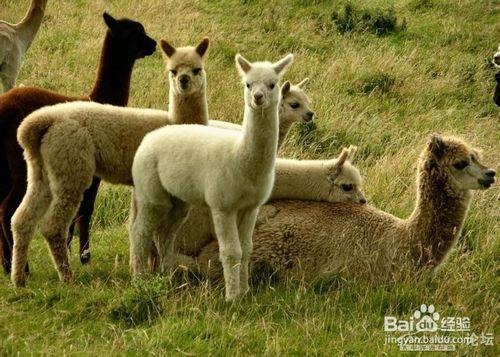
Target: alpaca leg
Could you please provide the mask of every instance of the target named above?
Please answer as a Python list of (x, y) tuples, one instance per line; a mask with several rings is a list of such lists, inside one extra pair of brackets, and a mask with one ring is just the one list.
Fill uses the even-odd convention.
[[(11, 267), (11, 263), (12, 245), (10, 245), (7, 239), (7, 235), (5, 234), (3, 225), (1, 223), (4, 219), (5, 211), (3, 201), (7, 196), (10, 190), (10, 183), (8, 179), (4, 175), (0, 175), (0, 262), (4, 270), (5, 274), (10, 274)], [(1, 172), (8, 172), (6, 167), (5, 170), (1, 170)], [(3, 168), (2, 162), (0, 164), (1, 168)]]
[(79, 252), (80, 254), (80, 260), (82, 264), (86, 264), (90, 262), (91, 255), (90, 251), (89, 242), (89, 234), (91, 218), (93, 213), (96, 198), (101, 180), (94, 176), (91, 186), (84, 192), (83, 199), (80, 205), (77, 215), (78, 217), (77, 222), (79, 230), (79, 234), (80, 248)]
[(240, 272), (240, 294), (242, 295), (246, 293), (249, 289), (249, 265), (250, 259), (253, 249), (253, 242), (252, 238), (256, 220), (258, 213), (258, 208), (246, 210), (241, 212), (240, 223), (238, 229), (240, 242), (242, 250), (242, 256)]
[(69, 256), (66, 241), (68, 229), (73, 217), (76, 213), (80, 202), (80, 198), (83, 193), (83, 188), (80, 195), (73, 193), (55, 193), (42, 228), (42, 233), (45, 238), (48, 245), (59, 276), (60, 280), (64, 282), (69, 282), (72, 278), (72, 274), (69, 263)]
[[(0, 216), (0, 222), (8, 250), (4, 251), (4, 255), (6, 259), (8, 269), (10, 270), (11, 261), (12, 255), (12, 249), (14, 244), (11, 225), (12, 217), (19, 206), (21, 202), (26, 191), (26, 183), (24, 182), (15, 181), (12, 186), (8, 196), (5, 199), (2, 204), (2, 208), (3, 212)], [(29, 273), (29, 266), (27, 262), (25, 269), (25, 273)]]
[(170, 206), (158, 205), (136, 201), (136, 215), (130, 231), (130, 260), (132, 268), (133, 277), (144, 275), (148, 272), (148, 264), (154, 235), (158, 231), (158, 227), (161, 223), (165, 214), (169, 212)]
[(220, 260), (223, 266), (226, 292), (226, 300), (229, 301), (233, 300), (239, 296), (240, 292), (240, 271), (242, 251), (238, 236), (237, 221), (237, 216), (236, 212), (228, 212), (216, 210), (212, 210), (212, 215), (214, 223), (217, 239), (219, 243), (219, 250)]
[(24, 272), (27, 262), (28, 254), (28, 250), (30, 242), (33, 237), (36, 226), (45, 213), (51, 202), (51, 196), (50, 189), (46, 181), (39, 178), (34, 178), (28, 182), (27, 192), (18, 208), (12, 218), (12, 230), (14, 242), (12, 260), (12, 267), (11, 278), (14, 285), (20, 287), (24, 286), (26, 277)]
[(183, 202), (172, 198), (173, 205), (168, 214), (164, 216), (159, 225), (156, 234), (157, 247), (160, 259), (160, 274), (169, 274), (171, 270), (175, 267), (175, 256), (174, 252), (175, 236), (176, 232), (185, 220), (188, 212), (187, 205)]

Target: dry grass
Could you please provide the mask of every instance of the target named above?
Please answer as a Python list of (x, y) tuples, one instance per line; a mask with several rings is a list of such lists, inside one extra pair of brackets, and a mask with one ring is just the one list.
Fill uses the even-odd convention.
[[(498, 46), (500, 7), (493, 1), (462, 0), (354, 1), (356, 7), (386, 8), (393, 4), (399, 23), (406, 18), (406, 29), (383, 37), (366, 32), (339, 33), (330, 19), (332, 12), (340, 9), (340, 4), (321, 0), (295, 1), (215, 1), (49, 0), (46, 20), (28, 55), (18, 83), (43, 87), (70, 94), (88, 94), (92, 86), (105, 27), (99, 15), (104, 11), (142, 21), (153, 38), (166, 38), (176, 45), (195, 44), (206, 34), (212, 39), (207, 65), (211, 117), (240, 122), (242, 115), (241, 87), (232, 59), (239, 51), (252, 60), (265, 58), (274, 60), (291, 51), (297, 58), (287, 77), (294, 83), (310, 76), (309, 92), (317, 116), (316, 127), (310, 134), (313, 139), (304, 147), (299, 134), (312, 130), (304, 127), (294, 130), (282, 152), (282, 156), (305, 158), (327, 158), (335, 156), (341, 146), (355, 143), (361, 150), (359, 165), (365, 178), (367, 197), (375, 206), (404, 217), (413, 208), (415, 161), (430, 133), (437, 132), (458, 135), (484, 151), (484, 161), (497, 169), (500, 149), (499, 109), (491, 101), (494, 71), (487, 61)], [(498, 332), (499, 292), (498, 186), (476, 195), (459, 245), (437, 276), (413, 285), (398, 284), (374, 288), (348, 282), (326, 284), (326, 290), (290, 282), (272, 288), (262, 287), (238, 305), (225, 305), (220, 289), (199, 284), (185, 287), (159, 280), (146, 287), (129, 286), (127, 233), (124, 226), (129, 204), (128, 189), (105, 186), (100, 193), (92, 242), (94, 255), (91, 267), (81, 267), (73, 256), (77, 283), (69, 287), (59, 286), (43, 242), (38, 238), (31, 251), (33, 270), (28, 289), (15, 291), (4, 277), (0, 278), (0, 353), (85, 354), (89, 353), (138, 354), (145, 350), (151, 353), (244, 354), (398, 354), (396, 347), (384, 346), (383, 316), (391, 313), (405, 318), (422, 303), (434, 303), (445, 314), (471, 316), (473, 332)], [(130, 106), (161, 108), (167, 107), (167, 86), (160, 52), (137, 63), (132, 82)], [(21, 18), (29, 1), (1, 0), (0, 18), (13, 22)], [(478, 347), (458, 352), (495, 356), (495, 348)]]

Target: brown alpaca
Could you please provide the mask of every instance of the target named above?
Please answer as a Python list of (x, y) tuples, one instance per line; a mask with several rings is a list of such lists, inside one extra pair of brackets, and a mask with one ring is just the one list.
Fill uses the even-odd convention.
[(11, 24), (0, 20), (0, 78), (3, 84), (4, 93), (14, 87), (23, 62), (26, 51), (28, 50), (41, 25), (45, 10), (47, 0), (32, 0), (30, 7), (23, 19), (17, 24)]
[[(65, 235), (85, 189), (91, 184), (93, 175), (111, 183), (132, 185), (131, 167), (135, 153), (145, 134), (162, 126), (172, 124), (171, 112), (147, 109), (122, 108), (94, 103), (74, 102), (43, 108), (31, 114), (23, 121), (18, 130), (18, 140), (23, 149), (28, 168), (28, 185), (27, 192), (12, 219), (12, 229), (14, 238), (13, 262), (11, 275), (15, 286), (25, 285), (25, 275), (22, 268), (27, 259), (28, 247), (38, 221), (45, 215), (42, 232), (48, 244), (61, 280), (69, 281), (72, 275), (69, 265), (67, 248), (64, 243)], [(168, 53), (168, 66), (174, 68), (177, 64), (182, 63), (181, 67), (195, 66), (201, 68), (187, 84), (185, 80), (175, 81), (170, 90), (174, 88), (180, 93), (187, 92), (186, 97), (180, 95), (174, 97), (175, 101), (180, 100), (186, 105), (190, 106), (199, 102), (197, 95), (193, 103), (190, 99), (194, 90), (203, 92), (205, 99), (206, 83), (206, 74), (203, 68), (203, 57), (209, 45), (206, 37), (196, 48), (190, 47), (177, 48), (174, 52), (185, 55), (175, 57)], [(195, 115), (199, 124), (208, 124), (208, 116), (206, 98), (203, 105), (198, 107), (198, 111), (189, 110), (189, 115)], [(193, 119), (180, 117), (176, 119), (185, 122)], [(162, 47), (165, 51), (166, 42), (162, 40)], [(172, 73), (171, 78), (176, 76)]]
[[(90, 100), (103, 103), (125, 106), (128, 101), (131, 74), (135, 61), (140, 58), (151, 55), (155, 50), (156, 42), (147, 36), (142, 25), (129, 19), (116, 20), (106, 13), (103, 16), (108, 28), (102, 51), (97, 79), (89, 98), (78, 98), (62, 95), (39, 88), (27, 87), (14, 89), (0, 96), (0, 166), (2, 174), (0, 176), (0, 248), (3, 268), (6, 273), (10, 273), (13, 242), (11, 230), (11, 218), (21, 201), (26, 191), (27, 173), (22, 151), (17, 141), (16, 134), (18, 127), (24, 118), (34, 111), (45, 106), (77, 100)], [(91, 213), (99, 184), (99, 180), (95, 178), (91, 187), (85, 194), (78, 217), (78, 222), (81, 239), (81, 243), (88, 242), (88, 232)], [(85, 250), (86, 246), (82, 244), (80, 248), (81, 253)]]
[[(456, 138), (433, 136), (420, 158), (418, 166), (417, 183), (418, 189), (416, 207), (409, 218), (401, 219), (367, 205), (340, 203), (325, 203), (306, 201), (277, 201), (272, 204), (273, 214), (262, 218), (266, 221), (257, 228), (254, 237), (254, 252), (252, 256), (252, 264), (255, 272), (270, 269), (286, 275), (311, 280), (336, 273), (373, 282), (390, 281), (437, 267), (454, 246), (461, 232), (472, 196), (472, 190), (489, 188), (495, 181), (495, 172), (480, 164), (477, 151)], [(200, 269), (212, 278), (221, 279), (222, 273), (217, 257), (218, 251), (216, 241), (207, 246), (197, 259)]]

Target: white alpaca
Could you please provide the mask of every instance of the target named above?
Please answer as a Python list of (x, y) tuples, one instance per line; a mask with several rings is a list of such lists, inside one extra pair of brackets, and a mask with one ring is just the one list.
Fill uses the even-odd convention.
[[(297, 85), (292, 85), (288, 80), (281, 86), (281, 97), (279, 111), (279, 126), (278, 149), (281, 147), (292, 125), (297, 122), (308, 122), (313, 119), (314, 113), (310, 108), (311, 102), (304, 91), (304, 89), (310, 78), (306, 78)], [(216, 120), (210, 120), (209, 123), (210, 126), (233, 130), (242, 130), (242, 125)]]
[(0, 78), (3, 84), (4, 93), (14, 87), (24, 59), (24, 55), (30, 46), (41, 24), (46, 6), (47, 0), (32, 0), (30, 8), (22, 20), (17, 24), (11, 24), (4, 21), (0, 21)]
[(289, 55), (274, 64), (267, 62), (251, 63), (237, 54), (236, 64), (245, 85), (244, 92), (245, 106), (242, 132), (196, 125), (162, 128), (147, 135), (137, 151), (132, 169), (135, 189), (134, 198), (137, 208), (137, 216), (131, 228), (131, 260), (134, 276), (144, 274), (147, 270), (153, 234), (157, 234), (161, 270), (165, 271), (175, 264), (173, 246), (175, 233), (187, 213), (186, 204), (210, 207), (217, 237), (220, 244), (220, 256), (223, 267), (226, 286), (226, 299), (231, 301), (248, 290), (248, 266), (252, 248), (252, 236), (258, 209), (268, 198), (272, 190), (278, 137), (279, 80), (293, 60), (293, 56)]
[[(358, 169), (351, 164), (355, 151), (355, 147), (343, 148), (338, 158), (329, 160), (304, 160), (276, 159), (276, 170), (274, 187), (267, 203), (280, 199), (307, 200), (329, 202), (337, 202), (366, 203), (362, 187), (362, 179)], [(176, 233), (175, 246), (177, 265), (192, 266), (194, 262), (191, 258), (199, 255), (202, 249), (214, 239), (215, 233), (209, 209), (202, 207), (195, 207), (190, 210), (185, 222)], [(257, 226), (271, 217), (276, 213), (271, 204), (261, 207), (257, 222)]]

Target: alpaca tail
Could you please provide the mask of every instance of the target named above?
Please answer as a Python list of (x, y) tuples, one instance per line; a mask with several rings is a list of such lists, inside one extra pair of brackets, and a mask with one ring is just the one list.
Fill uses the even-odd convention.
[(43, 112), (35, 111), (35, 112), (27, 116), (20, 125), (17, 132), (17, 139), (21, 147), (23, 148), (25, 157), (28, 163), (38, 164), (41, 168), (43, 165), (40, 148), (41, 148), (41, 143), (44, 136), (54, 123), (55, 119), (52, 117), (43, 115)]

